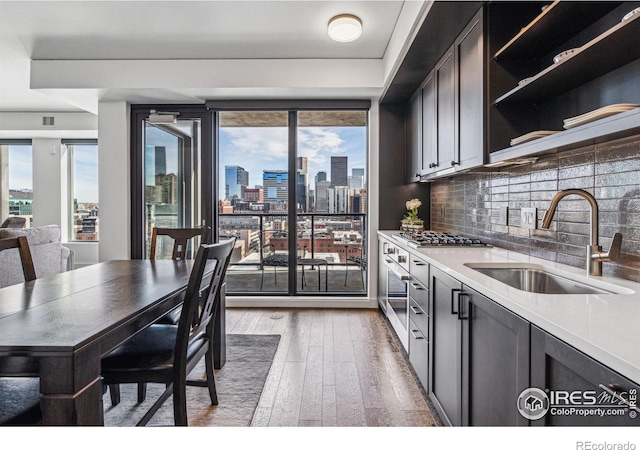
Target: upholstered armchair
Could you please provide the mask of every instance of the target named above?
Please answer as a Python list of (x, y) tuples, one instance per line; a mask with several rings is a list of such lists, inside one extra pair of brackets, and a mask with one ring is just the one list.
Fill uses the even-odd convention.
[[(61, 244), (61, 230), (59, 225), (49, 225), (39, 227), (19, 229), (5, 228), (0, 229), (0, 239), (22, 236), (27, 236), (36, 272), (38, 278), (63, 272), (73, 268), (73, 252)], [(17, 248), (0, 253), (0, 288), (7, 286), (24, 282), (24, 277)]]

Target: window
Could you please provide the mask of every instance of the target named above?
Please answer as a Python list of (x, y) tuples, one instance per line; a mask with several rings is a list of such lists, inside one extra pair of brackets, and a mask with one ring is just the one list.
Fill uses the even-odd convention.
[(367, 150), (367, 112), (363, 110), (312, 110), (304, 111), (219, 111), (219, 200), (219, 233), (220, 237), (235, 236), (241, 251), (227, 271), (227, 294), (249, 293), (270, 294), (279, 293), (312, 295), (343, 294), (365, 294), (366, 203), (367, 197), (366, 162)]
[(33, 178), (32, 147), (30, 143), (14, 143), (0, 144), (0, 222), (4, 222), (9, 216), (25, 218), (25, 227), (31, 227), (33, 218), (32, 206), (33, 198)]
[(67, 144), (69, 167), (70, 217), (70, 241), (99, 241), (99, 207), (98, 184), (98, 144), (88, 142)]

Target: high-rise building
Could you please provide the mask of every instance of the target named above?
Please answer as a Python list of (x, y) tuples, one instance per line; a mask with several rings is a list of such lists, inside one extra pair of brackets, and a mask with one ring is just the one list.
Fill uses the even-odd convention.
[(344, 156), (331, 156), (331, 187), (340, 186), (348, 186), (347, 171), (348, 157)]
[(288, 200), (288, 172), (285, 170), (263, 170), (263, 193), (265, 201), (276, 202), (282, 202), (286, 203)]
[(365, 168), (353, 168), (352, 171), (352, 176), (355, 177), (361, 177), (363, 180), (364, 178)]
[(348, 177), (348, 185), (352, 192), (352, 193), (356, 193), (364, 187), (364, 168), (352, 168), (352, 175)]
[(319, 172), (318, 172), (315, 178), (315, 181), (316, 183), (320, 181), (327, 181), (327, 174), (325, 171), (321, 171)]
[(330, 181), (317, 181), (315, 188), (315, 211), (329, 213), (329, 202), (328, 191), (330, 187)]
[(335, 187), (330, 187), (328, 190), (328, 199), (329, 203), (328, 208), (328, 213), (333, 214), (338, 214), (349, 213), (349, 191), (348, 187), (344, 186), (337, 186)]
[(231, 200), (235, 198), (240, 199), (243, 197), (244, 189), (248, 186), (249, 176), (248, 172), (243, 168), (239, 166), (225, 166), (225, 199)]
[(309, 209), (309, 190), (307, 157), (298, 157), (296, 160), (296, 202), (301, 212), (307, 212)]
[(155, 168), (155, 175), (167, 174), (166, 163), (166, 148), (163, 146), (154, 146)]

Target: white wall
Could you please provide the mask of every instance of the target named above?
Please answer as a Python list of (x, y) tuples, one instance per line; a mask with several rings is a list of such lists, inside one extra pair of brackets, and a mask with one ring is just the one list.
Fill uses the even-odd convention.
[(64, 189), (63, 191), (62, 169), (63, 161), (66, 162), (66, 152), (61, 149), (60, 139), (46, 138), (32, 139), (33, 171), (33, 226), (42, 226), (52, 224), (62, 225), (63, 209), (62, 199), (66, 194), (66, 178), (64, 182)]
[(130, 226), (131, 222), (130, 207), (130, 107), (126, 102), (100, 102), (98, 106), (99, 176), (100, 231), (99, 254), (99, 261), (130, 258)]

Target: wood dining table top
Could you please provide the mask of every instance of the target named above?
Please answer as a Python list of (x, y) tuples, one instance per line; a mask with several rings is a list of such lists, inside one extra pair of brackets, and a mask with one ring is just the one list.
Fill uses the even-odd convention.
[[(26, 352), (30, 354), (75, 351), (95, 339), (96, 335), (108, 333), (125, 322), (133, 321), (147, 310), (186, 289), (193, 261), (149, 260), (113, 260), (25, 283), (11, 286), (0, 289), (0, 356)], [(102, 348), (103, 354), (112, 349)]]

